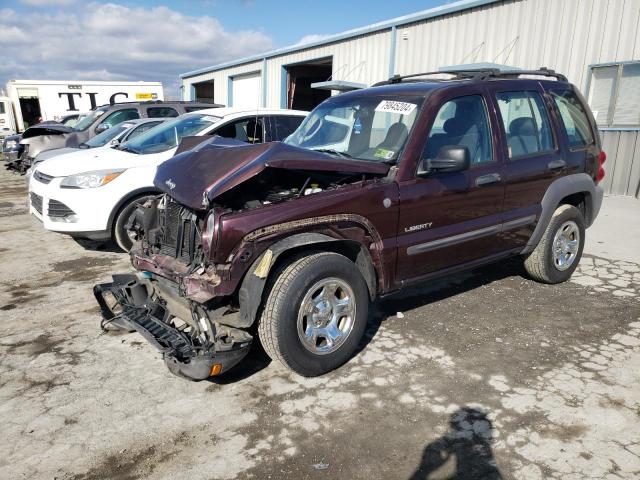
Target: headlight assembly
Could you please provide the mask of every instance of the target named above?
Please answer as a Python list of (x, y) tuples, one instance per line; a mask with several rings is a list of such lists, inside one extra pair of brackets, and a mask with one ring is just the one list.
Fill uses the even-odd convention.
[(82, 189), (99, 187), (107, 184), (116, 178), (126, 170), (120, 169), (118, 170), (101, 170), (86, 172), (65, 177), (60, 184), (61, 188), (82, 188)]
[(13, 140), (9, 140), (5, 142), (5, 149), (14, 149), (17, 147), (18, 143), (17, 141)]

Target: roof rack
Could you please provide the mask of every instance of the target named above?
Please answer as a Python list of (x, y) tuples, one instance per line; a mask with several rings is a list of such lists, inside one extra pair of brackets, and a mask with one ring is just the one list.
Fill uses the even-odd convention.
[(183, 105), (196, 104), (204, 104), (211, 105), (212, 108), (219, 107), (224, 107), (224, 105), (216, 103), (212, 100), (159, 100), (144, 100), (121, 102), (117, 102), (98, 105), (94, 108), (108, 107), (117, 105), (138, 104), (142, 105), (157, 104), (179, 104)]
[[(537, 70), (502, 70), (495, 68), (463, 69), (458, 70), (454, 69), (443, 71), (435, 71), (405, 75), (395, 75), (384, 81), (377, 83), (373, 86), (377, 86), (400, 83), (408, 79), (413, 79), (433, 75), (452, 75), (454, 79), (467, 79), (477, 81), (486, 80), (492, 78), (517, 78), (523, 75), (531, 75), (553, 77), (562, 82), (568, 82), (566, 76), (546, 67), (542, 67)], [(421, 80), (411, 80), (415, 82)]]

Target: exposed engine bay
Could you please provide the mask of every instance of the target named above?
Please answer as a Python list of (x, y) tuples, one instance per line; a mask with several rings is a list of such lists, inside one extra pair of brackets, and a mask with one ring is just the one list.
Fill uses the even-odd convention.
[(314, 172), (294, 171), (268, 168), (258, 175), (216, 198), (212, 206), (239, 211), (258, 208), (264, 205), (269, 205), (337, 188), (342, 185), (360, 180), (362, 176), (329, 172)]

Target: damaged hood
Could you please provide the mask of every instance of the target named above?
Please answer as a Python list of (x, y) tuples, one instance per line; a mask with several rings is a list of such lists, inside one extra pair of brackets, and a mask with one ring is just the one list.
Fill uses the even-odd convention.
[(323, 172), (334, 172), (383, 176), (388, 173), (390, 166), (383, 163), (336, 157), (326, 154), (277, 142), (251, 145), (223, 144), (213, 141), (199, 145), (192, 150), (180, 153), (159, 166), (154, 182), (155, 186), (182, 204), (196, 210), (204, 209), (203, 197), (210, 201), (268, 168)]
[(72, 128), (64, 125), (58, 124), (40, 124), (27, 128), (22, 135), (22, 138), (25, 139), (43, 135), (60, 135), (68, 133), (73, 132)]

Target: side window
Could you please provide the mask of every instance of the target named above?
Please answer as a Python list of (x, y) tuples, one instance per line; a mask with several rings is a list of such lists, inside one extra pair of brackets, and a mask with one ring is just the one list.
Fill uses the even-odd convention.
[(174, 108), (168, 107), (148, 107), (147, 110), (147, 117), (151, 118), (177, 117), (179, 114)]
[(263, 123), (261, 118), (251, 117), (228, 123), (213, 131), (210, 134), (232, 139), (248, 143), (263, 143)]
[(160, 121), (156, 122), (147, 122), (140, 125), (132, 130), (128, 135), (125, 141), (131, 140), (132, 139), (136, 137), (142, 133), (154, 127), (163, 122)]
[(266, 141), (281, 141), (283, 140), (296, 130), (304, 118), (303, 116), (293, 116), (275, 115), (270, 117), (269, 122), (271, 128), (269, 137)]
[(422, 157), (430, 159), (435, 158), (442, 147), (455, 145), (467, 147), (472, 165), (487, 163), (493, 161), (490, 129), (486, 106), (482, 95), (471, 95), (455, 98), (443, 104), (438, 113), (428, 137)]
[(570, 148), (577, 148), (587, 146), (594, 143), (594, 139), (589, 120), (582, 104), (575, 94), (569, 90), (557, 91), (552, 90), (550, 93), (559, 111), (565, 131), (567, 135)]
[(506, 134), (509, 158), (514, 159), (521, 157), (549, 151), (553, 149), (553, 144), (548, 115), (542, 98), (537, 91), (511, 91), (509, 92), (498, 92), (496, 96)]
[(134, 109), (124, 109), (118, 110), (108, 115), (100, 124), (96, 129), (100, 129), (101, 132), (106, 129), (114, 126), (125, 121), (139, 118), (139, 114), (137, 109), (133, 108)]

